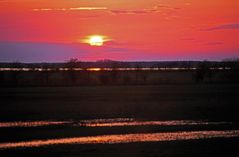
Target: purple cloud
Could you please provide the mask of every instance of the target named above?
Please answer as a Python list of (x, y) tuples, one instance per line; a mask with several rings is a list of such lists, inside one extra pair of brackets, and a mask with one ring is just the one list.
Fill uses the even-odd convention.
[(232, 24), (228, 24), (220, 25), (206, 29), (203, 29), (203, 31), (213, 31), (218, 30), (233, 29), (239, 29), (239, 23), (230, 23)]
[(0, 55), (0, 62), (11, 62), (13, 61), (28, 62), (55, 61), (62, 61), (75, 57), (82, 57), (86, 54), (83, 54), (87, 51), (84, 49), (79, 49), (77, 45), (71, 44), (63, 44), (43, 43), (37, 43), (17, 42), (0, 42), (0, 50), (1, 48)]
[(113, 42), (106, 43), (106, 45), (102, 47), (93, 47), (86, 44), (76, 43), (70, 43), (66, 44), (60, 43), (44, 43), (24, 42), (0, 42), (0, 62), (11, 62), (15, 61), (24, 62), (63, 62), (71, 58), (78, 58), (84, 60), (88, 58), (90, 58), (100, 54), (103, 54), (107, 56), (112, 56), (110, 55), (125, 53), (129, 51), (129, 49), (123, 47), (121, 44)]

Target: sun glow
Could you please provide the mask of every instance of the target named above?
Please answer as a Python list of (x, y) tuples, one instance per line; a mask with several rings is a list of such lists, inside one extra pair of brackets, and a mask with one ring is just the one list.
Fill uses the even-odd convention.
[(89, 39), (89, 44), (92, 46), (102, 46), (104, 44), (104, 40), (102, 36), (101, 36), (95, 35), (97, 36), (91, 36)]
[(103, 35), (90, 35), (88, 36), (87, 36), (81, 40), (79, 41), (82, 43), (88, 44), (92, 46), (103, 46), (105, 42), (107, 42), (113, 40), (108, 37)]

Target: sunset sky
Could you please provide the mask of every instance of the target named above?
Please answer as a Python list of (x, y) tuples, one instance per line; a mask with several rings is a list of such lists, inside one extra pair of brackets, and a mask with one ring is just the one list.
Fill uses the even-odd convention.
[[(131, 61), (136, 60), (142, 61), (159, 60), (221, 60), (225, 58), (239, 57), (239, 0), (233, 0), (137, 0), (133, 1), (125, 0), (0, 0), (0, 62), (14, 61), (29, 62), (61, 62), (73, 58), (77, 58), (80, 60), (97, 60), (106, 59)], [(98, 35), (104, 39), (103, 45), (97, 46), (86, 42), (94, 35)]]

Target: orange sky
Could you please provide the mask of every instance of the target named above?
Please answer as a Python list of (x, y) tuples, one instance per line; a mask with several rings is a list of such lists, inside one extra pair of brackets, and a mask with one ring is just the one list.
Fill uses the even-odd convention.
[[(219, 60), (224, 58), (239, 57), (239, 0), (209, 0), (205, 1), (199, 0), (138, 0), (134, 1), (122, 0), (117, 1), (113, 0), (36, 0), (0, 0), (0, 42), (29, 43), (45, 43), (78, 44), (77, 48), (74, 48), (76, 56), (71, 56), (66, 52), (61, 54), (61, 58), (78, 57), (83, 60), (113, 59), (120, 60), (163, 60), (206, 59)], [(94, 47), (86, 45), (80, 41), (90, 35), (96, 34), (107, 36), (112, 40), (107, 42), (101, 47)], [(8, 57), (5, 53), (4, 56), (5, 60), (18, 59), (24, 61), (24, 58), (19, 51), (17, 57), (5, 46), (1, 49), (10, 52)], [(45, 60), (53, 61), (45, 55)], [(44, 51), (44, 45), (41, 50)]]

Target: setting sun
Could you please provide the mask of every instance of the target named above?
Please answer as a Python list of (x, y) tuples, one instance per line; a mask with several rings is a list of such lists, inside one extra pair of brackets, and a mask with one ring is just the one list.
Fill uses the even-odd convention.
[(102, 46), (104, 42), (104, 41), (102, 36), (91, 36), (89, 40), (89, 44), (92, 46)]

